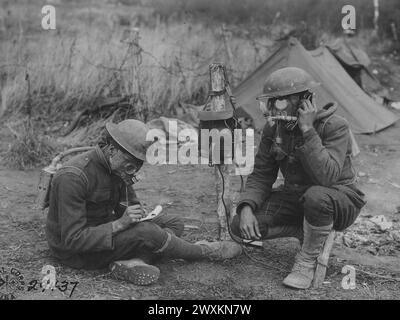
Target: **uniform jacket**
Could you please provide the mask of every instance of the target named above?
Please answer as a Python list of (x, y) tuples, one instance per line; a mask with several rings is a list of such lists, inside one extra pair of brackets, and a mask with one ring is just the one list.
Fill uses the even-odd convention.
[(315, 185), (335, 188), (346, 193), (357, 207), (361, 208), (365, 203), (363, 199), (364, 194), (355, 187), (356, 175), (352, 165), (352, 148), (348, 122), (343, 118), (334, 114), (337, 108), (336, 104), (330, 103), (318, 111), (314, 127), (303, 134), (298, 127), (293, 131), (281, 130), (281, 135), (283, 139), (280, 152), (276, 153), (277, 149), (274, 140), (275, 129), (276, 125), (272, 127), (266, 124), (264, 128), (260, 144), (255, 160), (253, 172), (248, 177), (245, 190), (241, 195), (237, 208), (238, 213), (245, 204), (250, 205), (254, 211), (260, 209), (269, 196), (280, 169), (285, 180), (285, 185), (299, 187), (305, 190), (309, 187)]
[(132, 187), (126, 187), (123, 181), (112, 173), (108, 163), (101, 149), (97, 146), (95, 149), (74, 157), (65, 163), (61, 169), (56, 173), (52, 181), (50, 196), (50, 203), (46, 226), (46, 235), (50, 249), (59, 259), (67, 259), (77, 254), (107, 250), (113, 250), (112, 222), (123, 214), (123, 207), (118, 204), (128, 199), (129, 205), (139, 203), (135, 193)]

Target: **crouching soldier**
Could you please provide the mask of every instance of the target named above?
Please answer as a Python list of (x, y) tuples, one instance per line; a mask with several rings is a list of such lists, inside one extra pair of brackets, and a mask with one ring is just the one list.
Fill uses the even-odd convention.
[(93, 150), (75, 157), (66, 162), (53, 178), (50, 196), (50, 204), (46, 226), (46, 235), (50, 249), (56, 258), (66, 265), (75, 268), (95, 269), (109, 266), (117, 278), (121, 278), (140, 285), (147, 285), (157, 280), (160, 273), (159, 269), (150, 263), (161, 257), (180, 258), (188, 260), (208, 259), (221, 260), (233, 257), (241, 253), (241, 247), (234, 242), (209, 242), (203, 241), (197, 244), (192, 244), (180, 238), (183, 231), (183, 222), (177, 216), (161, 215), (150, 221), (138, 222), (145, 214), (132, 186), (135, 175), (143, 165), (149, 144), (146, 140), (147, 126), (138, 120), (125, 120), (117, 124), (108, 123), (106, 127), (107, 135), (106, 142), (102, 147), (98, 146)]
[[(254, 169), (247, 179), (245, 191), (241, 194), (241, 198), (237, 208), (237, 213), (232, 222), (232, 232), (246, 239), (269, 239), (281, 237), (297, 237), (302, 245), (296, 257), (292, 271), (282, 282), (289, 287), (301, 289), (309, 288), (312, 282), (317, 260), (326, 239), (332, 229), (342, 231), (353, 223), (364, 205), (363, 194), (355, 185), (355, 173), (352, 166), (352, 147), (348, 123), (345, 119), (334, 114), (338, 106), (334, 103), (330, 103), (319, 109), (313, 100), (312, 89), (319, 85), (303, 69), (288, 67), (273, 72), (266, 80), (262, 95), (258, 99), (267, 119), (255, 161)], [(284, 185), (276, 189), (271, 188), (276, 180), (279, 168), (284, 176)]]

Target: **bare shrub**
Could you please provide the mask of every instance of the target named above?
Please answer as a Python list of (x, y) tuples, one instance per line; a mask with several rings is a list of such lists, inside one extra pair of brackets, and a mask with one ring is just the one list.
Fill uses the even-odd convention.
[(5, 154), (4, 159), (6, 166), (22, 170), (33, 168), (40, 165), (47, 164), (54, 153), (55, 149), (54, 145), (51, 142), (48, 137), (38, 134), (34, 128), (26, 123), (25, 123), (18, 132), (13, 129), (12, 130), (16, 139), (10, 144), (9, 148)]

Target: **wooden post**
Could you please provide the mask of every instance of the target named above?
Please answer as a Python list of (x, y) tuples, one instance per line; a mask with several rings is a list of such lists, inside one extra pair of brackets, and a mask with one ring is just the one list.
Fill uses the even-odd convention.
[[(216, 191), (217, 195), (217, 210), (218, 218), (219, 222), (218, 235), (219, 240), (232, 240), (229, 234), (228, 229), (227, 223), (231, 223), (226, 218), (224, 203), (222, 201), (222, 193), (223, 189), (222, 183), (222, 179), (221, 175), (217, 166), (215, 166)], [(232, 203), (231, 196), (231, 191), (230, 166), (232, 165), (220, 165), (219, 167), (223, 176), (225, 189), (224, 192), (224, 200), (226, 207), (226, 209), (229, 213), (231, 210)]]
[(27, 82), (27, 95), (25, 111), (26, 111), (27, 118), (24, 122), (25, 129), (27, 133), (27, 134), (32, 135), (35, 128), (32, 124), (32, 106), (31, 89), (31, 85), (30, 76), (28, 72), (28, 70), (26, 70), (25, 79)]
[[(211, 91), (216, 92), (220, 92), (224, 90), (226, 82), (225, 79), (224, 68), (222, 64), (216, 63), (212, 63), (209, 68), (210, 68)], [(225, 102), (225, 97), (222, 93), (221, 95), (212, 95), (210, 102), (211, 107), (211, 111), (224, 111), (226, 107)]]
[(378, 32), (379, 28), (378, 24), (379, 16), (379, 0), (373, 0), (374, 8), (374, 16), (373, 23), (374, 25), (373, 36), (376, 37), (378, 36)]
[[(227, 56), (227, 64), (230, 69), (232, 68), (233, 64), (233, 56), (232, 51), (229, 44), (230, 40), (232, 36), (231, 32), (227, 29), (225, 24), (223, 24), (222, 27), (222, 33), (224, 44), (225, 49)], [(232, 85), (235, 85), (234, 79), (231, 79)]]
[(139, 36), (139, 32), (140, 34), (139, 28), (132, 28), (131, 33), (131, 40), (130, 38), (132, 49), (132, 74), (133, 78), (132, 89), (132, 94), (137, 94), (140, 96), (141, 91), (140, 84), (140, 67), (139, 69), (140, 61), (141, 56), (140, 58)]
[(133, 27), (135, 28), (125, 30), (121, 41), (126, 43), (129, 45), (127, 55), (130, 59), (131, 63), (131, 70), (132, 83), (130, 88), (127, 93), (132, 96), (133, 100), (126, 112), (125, 118), (128, 118), (131, 108), (132, 104), (136, 104), (136, 109), (141, 111), (142, 107), (143, 98), (141, 94), (141, 82), (140, 65), (142, 62), (141, 48), (139, 44), (140, 32), (139, 28)]
[[(224, 182), (224, 200), (226, 206), (226, 210), (230, 211), (232, 200), (231, 201), (230, 173), (233, 172), (233, 165), (224, 164), (224, 165), (215, 166), (216, 194), (217, 192), (217, 211), (219, 222), (219, 240), (228, 240), (230, 237), (226, 223), (231, 223), (226, 218), (224, 203), (222, 201), (223, 184), (221, 174), (222, 174)], [(225, 88), (226, 83), (225, 78), (224, 66), (218, 63), (214, 63), (210, 65), (211, 92), (222, 92)], [(226, 110), (225, 99), (224, 93), (219, 95), (212, 95), (210, 101), (210, 111), (222, 111)]]
[(322, 251), (317, 260), (317, 264), (314, 276), (313, 283), (313, 288), (317, 288), (321, 286), (325, 278), (327, 268), (330, 254), (332, 247), (334, 243), (335, 236), (335, 232), (333, 229), (329, 234), (327, 238), (323, 247)]
[(231, 32), (228, 30), (225, 24), (223, 24), (222, 27), (222, 33), (225, 47), (228, 59), (228, 63), (229, 67), (232, 67), (233, 59), (233, 55), (231, 49), (229, 45), (230, 40), (232, 36)]
[(391, 28), (393, 36), (393, 38), (397, 43), (399, 39), (398, 36), (395, 23), (393, 21), (391, 24)]

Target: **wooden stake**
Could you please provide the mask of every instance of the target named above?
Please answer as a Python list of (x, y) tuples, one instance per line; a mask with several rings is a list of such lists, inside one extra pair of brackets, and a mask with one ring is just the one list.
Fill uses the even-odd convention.
[(395, 23), (393, 21), (391, 24), (391, 28), (393, 36), (393, 38), (397, 43), (398, 39), (399, 41), (398, 36)]
[[(228, 240), (230, 237), (227, 226), (230, 221), (227, 221), (226, 216), (225, 209), (230, 212), (232, 200), (230, 182), (230, 173), (233, 172), (233, 165), (219, 165), (221, 175), (217, 166), (215, 166), (216, 194), (217, 192), (217, 211), (219, 222), (219, 240)], [(224, 65), (217, 63), (210, 64), (210, 70), (211, 92), (223, 92), (226, 84), (225, 78)], [(219, 95), (212, 95), (210, 101), (210, 111), (223, 111), (226, 109), (224, 93)], [(224, 179), (224, 197), (226, 209), (223, 202), (222, 203), (223, 181)]]
[(325, 278), (327, 268), (330, 254), (332, 247), (334, 243), (335, 236), (335, 232), (333, 229), (329, 234), (326, 240), (321, 253), (317, 260), (317, 265), (314, 276), (313, 283), (313, 288), (317, 288), (321, 286)]
[(131, 62), (132, 78), (132, 82), (131, 86), (128, 90), (127, 94), (132, 95), (133, 100), (126, 112), (125, 118), (128, 118), (130, 113), (132, 104), (136, 104), (135, 108), (141, 111), (143, 103), (143, 98), (141, 94), (141, 81), (140, 66), (142, 62), (141, 48), (139, 44), (140, 33), (140, 29), (135, 27), (135, 28), (125, 30), (121, 40), (121, 42), (127, 43), (129, 47), (128, 48), (127, 55)]
[(231, 191), (230, 184), (231, 186), (230, 171), (230, 165), (220, 165), (221, 172), (224, 180), (224, 197), (225, 207), (223, 201), (222, 203), (223, 184), (221, 175), (217, 166), (215, 166), (215, 177), (216, 183), (217, 205), (217, 210), (218, 218), (219, 222), (218, 235), (219, 240), (231, 240), (228, 230), (227, 222), (228, 224), (231, 221), (227, 221), (226, 216), (225, 209), (230, 212), (232, 204), (231, 195)]
[(139, 28), (133, 28), (131, 31), (131, 35), (132, 55), (132, 68), (133, 74), (132, 93), (135, 94), (135, 93), (140, 96), (141, 91), (140, 84), (140, 73), (139, 75), (140, 70), (139, 66), (141, 57), (140, 58), (139, 36), (139, 32), (140, 34)]
[[(210, 72), (211, 90), (214, 92), (220, 92), (224, 90), (225, 88), (225, 81), (224, 68), (222, 64), (216, 63), (214, 63), (210, 65)], [(225, 105), (225, 98), (223, 94), (219, 95), (213, 95), (210, 102), (211, 104), (211, 111), (221, 111), (225, 110), (226, 106)]]
[(373, 0), (374, 8), (374, 17), (373, 21), (374, 25), (373, 36), (376, 37), (378, 36), (379, 24), (378, 26), (379, 14), (379, 0)]
[(233, 61), (233, 56), (232, 51), (229, 44), (232, 34), (230, 33), (225, 24), (223, 24), (222, 27), (222, 34), (224, 42), (224, 46), (227, 54), (228, 61), (228, 65), (231, 69)]

